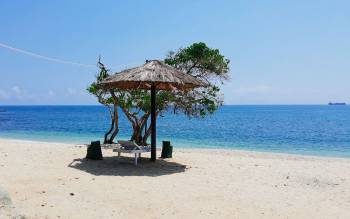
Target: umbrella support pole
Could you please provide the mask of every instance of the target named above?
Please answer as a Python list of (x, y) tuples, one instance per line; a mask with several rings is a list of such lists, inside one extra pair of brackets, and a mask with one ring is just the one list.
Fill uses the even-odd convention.
[(156, 88), (154, 84), (151, 87), (151, 161), (156, 161)]

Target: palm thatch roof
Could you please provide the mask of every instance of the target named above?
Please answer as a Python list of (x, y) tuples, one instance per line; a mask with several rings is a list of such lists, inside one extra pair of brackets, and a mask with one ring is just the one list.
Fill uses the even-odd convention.
[(133, 89), (150, 89), (153, 84), (158, 90), (171, 90), (175, 88), (185, 90), (203, 86), (207, 86), (207, 84), (200, 80), (173, 67), (168, 65), (161, 61), (157, 60), (151, 60), (153, 61), (148, 61), (143, 65), (138, 67), (132, 68), (118, 72), (108, 77), (99, 83), (102, 87), (107, 89), (110, 88)]

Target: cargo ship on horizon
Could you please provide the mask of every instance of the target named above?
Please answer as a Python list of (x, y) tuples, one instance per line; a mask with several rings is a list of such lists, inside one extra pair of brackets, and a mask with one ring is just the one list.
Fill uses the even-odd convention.
[(329, 102), (328, 105), (346, 105), (346, 103), (344, 102)]

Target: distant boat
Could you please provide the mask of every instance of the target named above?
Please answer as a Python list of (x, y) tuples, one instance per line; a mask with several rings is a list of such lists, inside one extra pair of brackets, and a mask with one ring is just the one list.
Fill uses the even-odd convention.
[(338, 102), (332, 103), (334, 102), (329, 102), (328, 105), (346, 105), (346, 103), (344, 102)]

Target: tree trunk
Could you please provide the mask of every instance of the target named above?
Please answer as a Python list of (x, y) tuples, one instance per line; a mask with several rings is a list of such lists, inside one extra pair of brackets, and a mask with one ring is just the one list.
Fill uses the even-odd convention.
[(105, 133), (104, 138), (104, 142), (103, 142), (104, 144), (109, 143), (110, 143), (108, 139), (108, 137), (113, 130), (114, 129), (115, 121), (115, 116), (114, 111), (110, 105), (106, 104), (104, 104), (108, 109), (110, 114), (111, 120), (111, 125), (109, 130)]
[(105, 133), (104, 138), (104, 144), (110, 143), (108, 139), (108, 135), (113, 131), (114, 127), (115, 120), (113, 117), (111, 120), (111, 126), (109, 130)]
[(136, 143), (140, 145), (142, 142), (142, 131), (141, 127), (137, 124), (137, 125), (133, 127), (133, 133), (131, 137), (131, 141), (135, 141)]
[(114, 123), (113, 128), (114, 126), (114, 130), (109, 140), (108, 139), (108, 143), (113, 143), (113, 142), (119, 131), (119, 120), (118, 105), (116, 104), (114, 104), (114, 121), (113, 121)]
[(150, 115), (150, 112), (146, 112), (141, 118), (142, 119), (136, 120), (133, 124), (133, 133), (131, 137), (131, 140), (136, 142), (137, 144), (141, 145), (145, 145), (143, 139), (143, 130), (145, 126), (146, 122)]
[[(147, 129), (145, 134), (144, 135), (142, 139), (142, 145), (147, 145), (147, 140), (151, 134), (152, 132), (151, 123), (148, 127), (148, 129), (146, 126), (146, 130)], [(156, 112), (156, 119), (157, 119), (159, 112)]]
[(147, 128), (146, 126), (147, 130), (143, 137), (142, 142), (143, 145), (147, 145), (147, 140), (151, 133), (151, 126), (150, 126)]
[[(150, 135), (151, 134), (150, 127), (150, 125), (148, 129), (149, 129), (146, 133), (146, 136), (143, 135), (143, 132), (142, 132), (148, 119), (150, 115), (150, 112), (146, 112), (141, 118), (139, 118), (135, 115), (129, 112), (127, 108), (122, 108), (122, 110), (125, 115), (130, 122), (133, 130), (130, 140), (140, 145), (146, 145), (147, 143), (147, 139)], [(157, 111), (156, 116), (157, 118), (158, 113)]]

